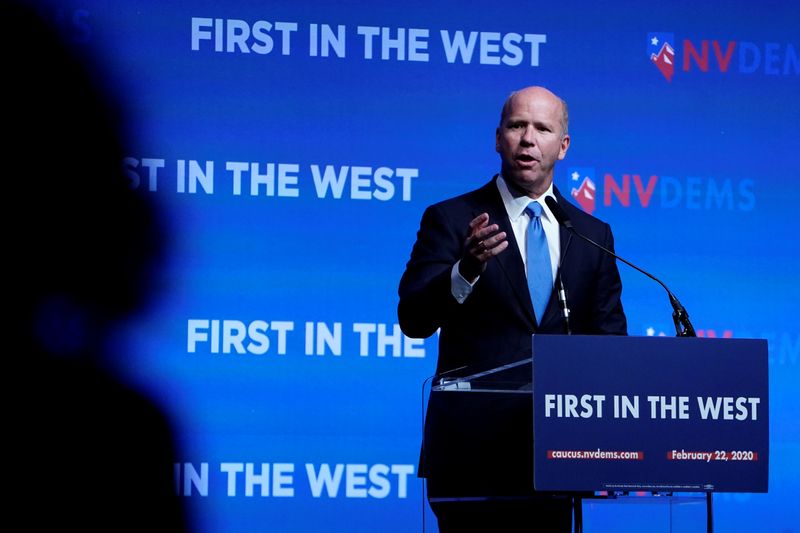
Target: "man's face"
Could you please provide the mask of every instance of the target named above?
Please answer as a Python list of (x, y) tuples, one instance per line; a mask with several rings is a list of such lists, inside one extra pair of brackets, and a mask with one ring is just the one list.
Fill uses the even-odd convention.
[(561, 100), (544, 88), (534, 87), (522, 90), (513, 96), (509, 106), (496, 133), (496, 150), (502, 158), (502, 176), (527, 195), (536, 198), (545, 192), (552, 182), (555, 162), (564, 158), (570, 143), (570, 136), (563, 134), (563, 110)]

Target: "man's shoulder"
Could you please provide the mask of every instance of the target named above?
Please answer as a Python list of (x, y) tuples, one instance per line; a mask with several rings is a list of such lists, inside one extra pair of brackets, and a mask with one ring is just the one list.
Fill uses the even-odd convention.
[(559, 204), (569, 217), (573, 224), (578, 223), (592, 227), (597, 227), (608, 226), (608, 223), (586, 212), (576, 205), (571, 202), (569, 198), (564, 196), (557, 188), (554, 191)]
[(569, 217), (575, 229), (581, 233), (599, 238), (611, 232), (611, 227), (609, 223), (593, 215), (586, 212), (562, 196), (559, 199), (559, 203)]
[(562, 203), (562, 206), (573, 221), (580, 221), (581, 223), (594, 226), (607, 225), (607, 222), (595, 216), (584, 211), (579, 207), (568, 201)]

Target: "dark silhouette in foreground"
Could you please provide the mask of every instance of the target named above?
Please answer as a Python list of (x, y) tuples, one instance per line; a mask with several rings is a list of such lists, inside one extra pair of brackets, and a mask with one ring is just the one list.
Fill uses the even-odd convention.
[(2, 123), (4, 131), (0, 164), (3, 172), (5, 293), (4, 364), (6, 491), (6, 521), (32, 531), (188, 531), (187, 515), (176, 494), (172, 468), (177, 455), (170, 419), (156, 401), (121, 377), (114, 360), (124, 352), (110, 344), (111, 332), (147, 308), (159, 263), (165, 256), (165, 232), (155, 205), (126, 182), (120, 166), (125, 144), (124, 113), (105, 88), (96, 63), (75, 49), (40, 13), (24, 4), (1, 1), (4, 30), (0, 34), (4, 92)]

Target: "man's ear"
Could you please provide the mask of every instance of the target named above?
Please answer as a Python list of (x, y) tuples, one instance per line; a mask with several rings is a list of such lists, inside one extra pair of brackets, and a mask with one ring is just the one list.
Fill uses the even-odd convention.
[(570, 145), (571, 137), (567, 133), (561, 140), (560, 151), (558, 157), (559, 160), (563, 160), (565, 157), (567, 152)]

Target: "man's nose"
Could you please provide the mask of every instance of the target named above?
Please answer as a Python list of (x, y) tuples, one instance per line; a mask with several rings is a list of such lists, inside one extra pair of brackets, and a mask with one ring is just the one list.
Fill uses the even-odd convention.
[(528, 125), (524, 130), (520, 139), (521, 144), (529, 145), (533, 145), (535, 142), (534, 134), (534, 130), (532, 126)]

